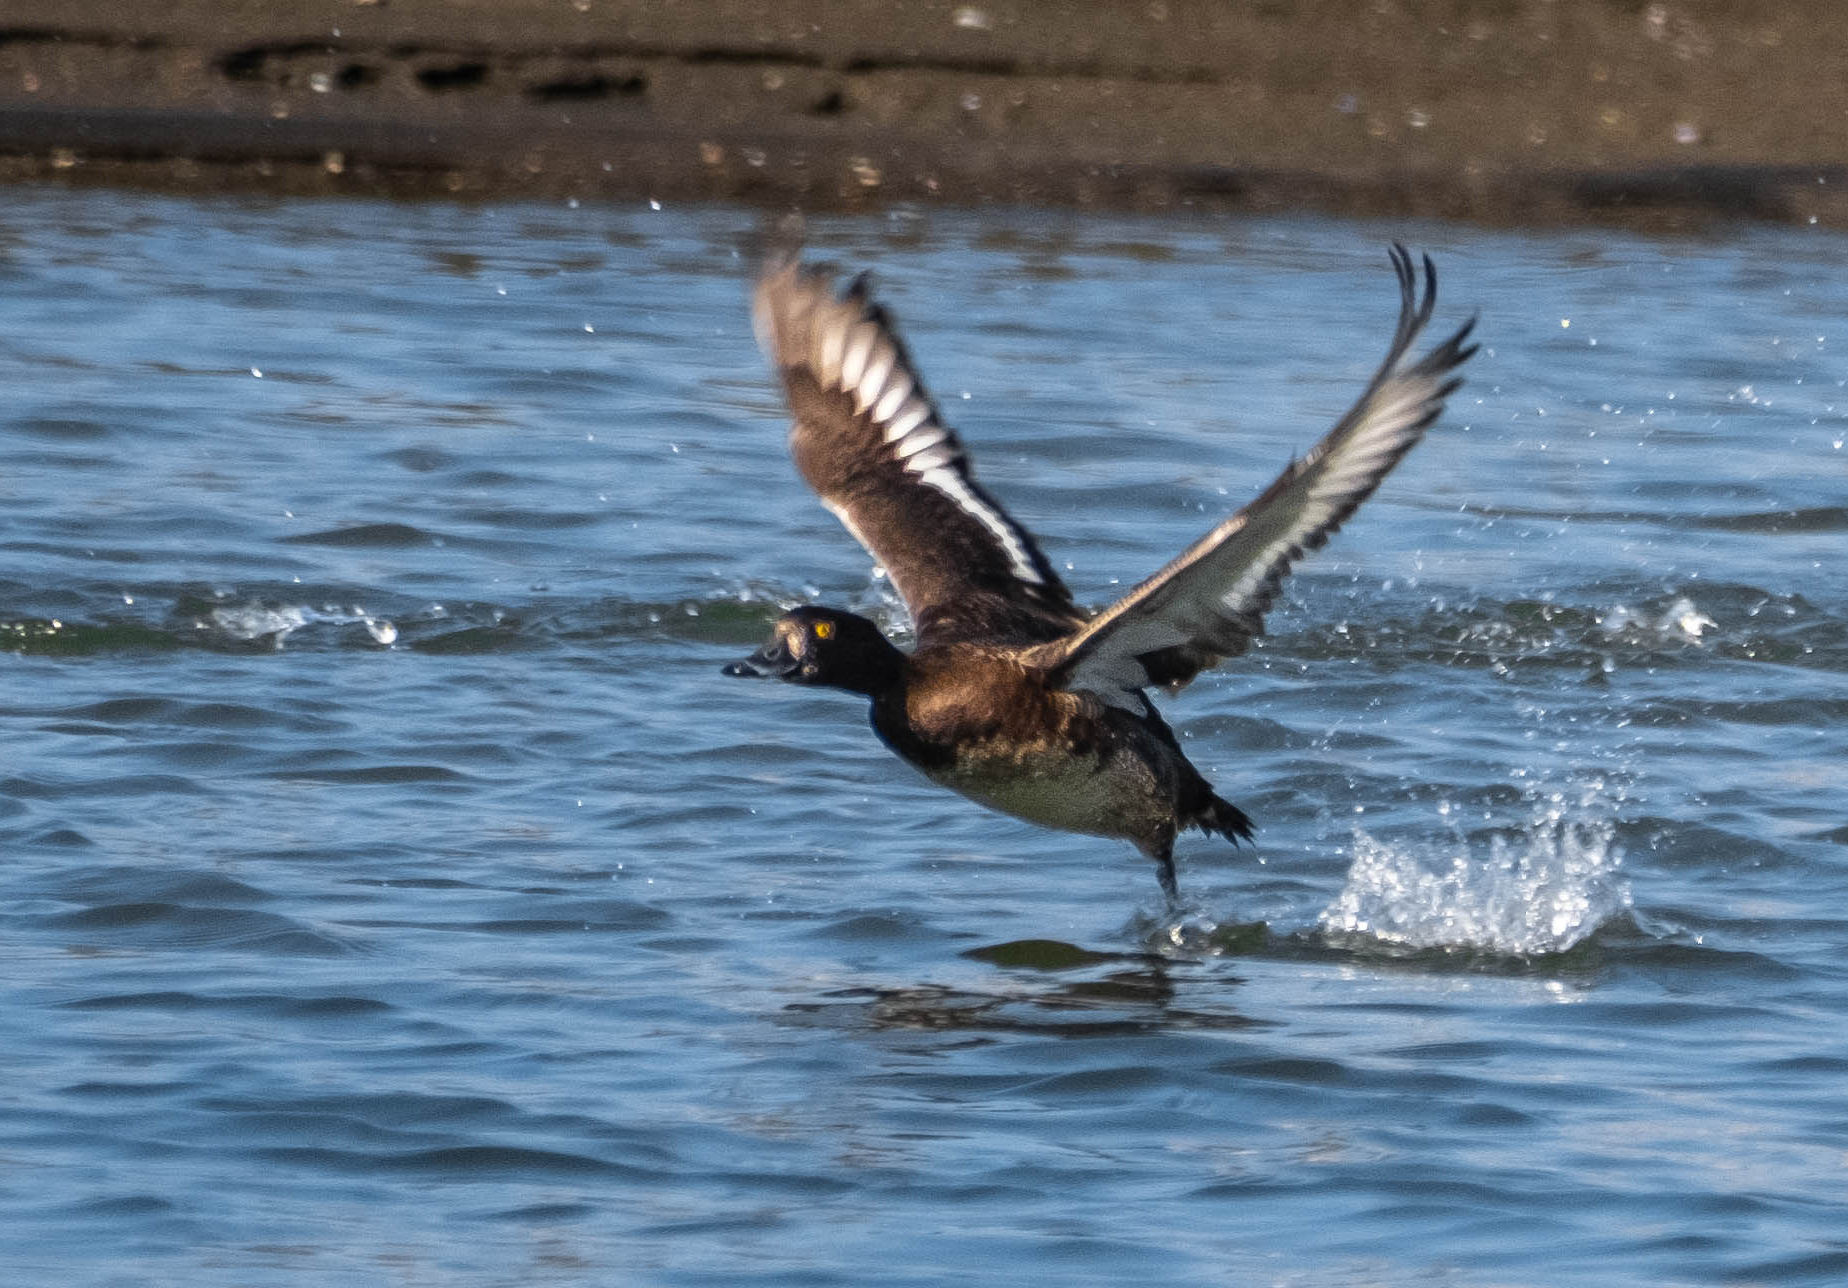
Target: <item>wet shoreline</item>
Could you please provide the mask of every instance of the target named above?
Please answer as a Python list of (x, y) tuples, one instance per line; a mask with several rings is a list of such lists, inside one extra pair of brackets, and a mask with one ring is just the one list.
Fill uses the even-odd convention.
[(1165, 0), (925, 5), (561, 0), (303, 0), (287, 5), (185, 1), (142, 15), (101, 0), (12, 0), (0, 38), (0, 180), (289, 194), (746, 201), (827, 211), (905, 202), (1433, 215), (1496, 223), (1599, 221), (1687, 229), (1738, 219), (1848, 226), (1848, 88), (1832, 70), (1848, 64), (1848, 35), (1820, 0), (1796, 0), (1769, 14), (1748, 3), (1496, 5), (1416, 0), (1333, 14), (1317, 6), (1233, 6)]

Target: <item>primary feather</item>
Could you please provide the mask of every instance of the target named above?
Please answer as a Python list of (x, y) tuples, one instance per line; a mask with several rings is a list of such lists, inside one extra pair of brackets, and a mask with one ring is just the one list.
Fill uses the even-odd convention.
[(797, 467), (828, 508), (886, 569), (912, 614), (921, 643), (966, 639), (1050, 640), (1065, 635), (1085, 620), (1033, 539), (976, 480), (957, 434), (944, 423), (886, 313), (871, 300), (864, 274), (837, 293), (832, 275), (789, 260), (772, 264), (756, 287), (755, 316), (761, 339), (778, 367), (793, 416), (790, 444)]
[(1467, 343), (1474, 318), (1425, 356), (1412, 361), (1409, 351), (1431, 317), (1436, 298), (1435, 269), (1425, 256), (1422, 300), (1409, 253), (1396, 244), (1391, 253), (1401, 292), (1400, 316), (1388, 353), (1358, 401), (1308, 453), (1290, 464), (1258, 498), (1206, 534), (1169, 564), (1069, 636), (1028, 651), (1022, 660), (1046, 670), (1058, 686), (1094, 692), (1111, 703), (1139, 710), (1142, 689), (1156, 684), (1178, 689), (1206, 667), (1243, 652), (1263, 628), (1263, 619), (1284, 577), (1305, 553), (1320, 548), (1421, 438), (1460, 383), (1454, 370), (1476, 350)]

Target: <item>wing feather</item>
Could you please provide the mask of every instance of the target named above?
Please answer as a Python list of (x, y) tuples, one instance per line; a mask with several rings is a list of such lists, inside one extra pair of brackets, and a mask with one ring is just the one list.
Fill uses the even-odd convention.
[(1411, 347), (1431, 318), (1436, 298), (1436, 274), (1429, 257), (1424, 257), (1422, 299), (1409, 252), (1396, 244), (1390, 253), (1402, 295), (1399, 319), (1388, 353), (1358, 401), (1304, 457), (1291, 463), (1257, 499), (1213, 529), (1161, 570), (1067, 638), (1030, 650), (1025, 660), (1048, 670), (1063, 687), (1092, 691), (1110, 702), (1137, 709), (1142, 688), (1157, 684), (1179, 688), (1208, 666), (1243, 652), (1263, 628), (1263, 619), (1285, 576), (1306, 553), (1320, 548), (1419, 440), (1461, 382), (1454, 372), (1476, 349), (1467, 342), (1474, 318), (1420, 360), (1407, 361)]
[(972, 638), (1027, 645), (1067, 635), (1085, 620), (1029, 533), (977, 482), (961, 442), (940, 416), (886, 312), (872, 301), (864, 274), (837, 292), (832, 274), (800, 265), (792, 255), (769, 264), (756, 289), (755, 315), (761, 340), (779, 370), (793, 416), (791, 450), (799, 470), (826, 505), (887, 570), (913, 616), (922, 643)]

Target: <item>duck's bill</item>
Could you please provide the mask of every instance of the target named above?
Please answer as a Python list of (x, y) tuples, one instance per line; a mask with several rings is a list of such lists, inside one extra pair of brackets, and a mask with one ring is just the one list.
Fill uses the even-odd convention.
[(779, 639), (767, 644), (746, 658), (722, 667), (722, 673), (727, 676), (749, 678), (783, 678), (794, 672), (799, 664)]

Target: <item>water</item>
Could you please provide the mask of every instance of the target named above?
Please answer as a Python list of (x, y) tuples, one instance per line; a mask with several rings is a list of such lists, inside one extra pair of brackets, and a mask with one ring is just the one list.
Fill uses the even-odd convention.
[(1542, 1285), (1836, 1283), (1848, 1276), (1845, 755), (1848, 751), (1846, 244), (1833, 233), (1750, 230), (1703, 242), (1312, 220), (1141, 220), (1016, 211), (817, 223), (817, 252), (873, 266), (982, 474), (1094, 604), (1155, 568), (1314, 440), (1378, 358), (1395, 306), (1384, 245), (1400, 236), (1439, 259), (1444, 326), (1480, 308), (1485, 345), (1452, 412), (1340, 537), (1289, 583), (1264, 644), (1166, 707), (1198, 764), (1260, 823), (1258, 853), (1184, 842), (1179, 916), (1129, 847), (1030, 829), (927, 786), (878, 747), (853, 699), (721, 679), (779, 606), (812, 597), (904, 620), (867, 560), (795, 479), (743, 302), (757, 217), (744, 211), (208, 202), (18, 189), (0, 195), (0, 954), (0, 1257), (10, 1283), (926, 1284), (964, 1282)]

